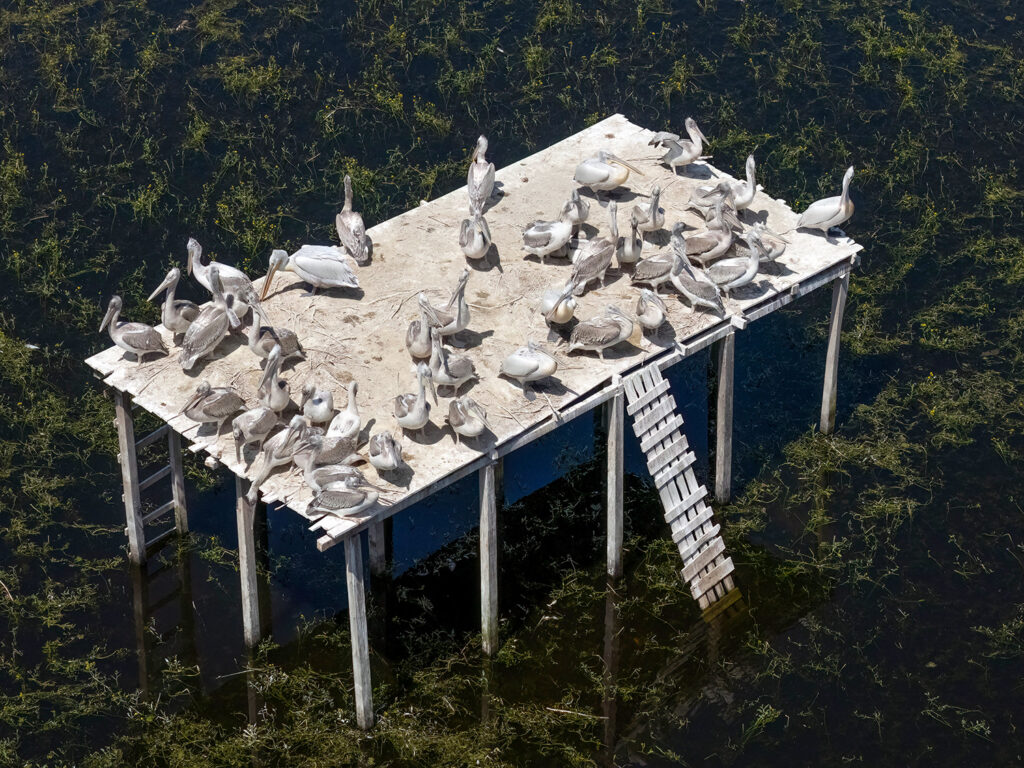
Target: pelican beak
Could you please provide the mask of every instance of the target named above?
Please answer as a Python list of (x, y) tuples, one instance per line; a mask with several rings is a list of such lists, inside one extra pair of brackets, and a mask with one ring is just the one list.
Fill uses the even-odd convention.
[(107, 326), (110, 322), (114, 313), (113, 308), (108, 308), (108, 309), (103, 319), (100, 327), (98, 332), (102, 332)]
[(234, 295), (229, 294), (226, 298), (226, 312), (229, 322), (230, 327), (233, 329), (237, 329), (242, 323), (233, 309)]
[(788, 244), (791, 242), (780, 234), (772, 230), (765, 228), (765, 232), (769, 235), (779, 240), (784, 243)]
[(622, 159), (615, 155), (610, 154), (609, 157), (610, 160), (627, 168), (632, 171), (633, 171), (642, 176), (645, 175), (640, 169), (628, 162)]
[(699, 135), (702, 140), (702, 141), (709, 142), (709, 140), (703, 133), (699, 126), (695, 126), (695, 132)]
[(171, 282), (171, 278), (166, 278), (153, 292), (148, 298), (148, 301), (152, 301), (162, 292), (170, 286)]
[(272, 264), (264, 280), (262, 291), (260, 297), (260, 301), (265, 300), (271, 287), (273, 278), (277, 270), (277, 266)]
[(438, 401), (437, 397), (436, 388), (432, 377), (428, 379), (428, 380), (433, 400), (435, 405), (437, 405)]

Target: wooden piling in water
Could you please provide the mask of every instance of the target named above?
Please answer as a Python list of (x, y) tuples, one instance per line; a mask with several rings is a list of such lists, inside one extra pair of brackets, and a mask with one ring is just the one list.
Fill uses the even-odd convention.
[(348, 537), (345, 542), (346, 578), (353, 666), (354, 686), (357, 725), (364, 730), (371, 728), (374, 722), (365, 595), (364, 574), (361, 535)]
[(620, 384), (618, 391), (608, 403), (607, 450), (607, 574), (614, 579), (622, 575), (623, 519), (624, 441), (624, 396)]
[(130, 558), (133, 563), (140, 565), (146, 562), (146, 546), (144, 530), (141, 517), (141, 504), (135, 441), (134, 422), (131, 410), (131, 397), (126, 392), (115, 390), (114, 395), (116, 416), (115, 421), (118, 433), (119, 453), (123, 490), (123, 498), (126, 515), (126, 532), (128, 537)]
[(250, 503), (246, 495), (249, 490), (250, 482), (236, 475), (236, 514), (244, 639), (246, 647), (254, 647), (262, 638), (259, 604), (259, 591), (257, 575), (257, 557), (254, 525), (255, 519), (255, 504)]
[(825, 434), (830, 434), (834, 431), (837, 401), (838, 363), (842, 324), (849, 284), (849, 271), (841, 277), (834, 280), (831, 306), (828, 349), (827, 349), (820, 422), (820, 431)]
[(385, 526), (385, 521), (379, 520), (369, 525), (367, 529), (368, 539), (369, 563), (371, 576), (377, 577), (387, 574), (387, 552)]
[(480, 516), (479, 535), (480, 557), (482, 644), (485, 654), (492, 655), (498, 650), (498, 599), (497, 576), (497, 533), (495, 485), (495, 462), (489, 462), (479, 472), (479, 496)]
[(181, 437), (174, 429), (168, 429), (168, 438), (169, 462), (171, 472), (172, 496), (175, 514), (175, 523), (178, 534), (183, 535), (189, 531), (183, 469)]
[(726, 503), (731, 495), (732, 463), (732, 443), (735, 334), (730, 333), (717, 343), (716, 350), (717, 373), (716, 380), (717, 395), (716, 418), (715, 487), (715, 498), (718, 503)]

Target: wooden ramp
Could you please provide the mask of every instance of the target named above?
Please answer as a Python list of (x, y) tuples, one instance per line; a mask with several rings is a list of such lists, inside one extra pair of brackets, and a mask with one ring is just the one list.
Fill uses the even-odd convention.
[(627, 402), (626, 412), (633, 418), (633, 428), (647, 459), (647, 466), (657, 488), (674, 541), (678, 547), (683, 563), (682, 576), (690, 585), (692, 595), (703, 610), (733, 590), (733, 561), (726, 555), (719, 525), (713, 522), (713, 512), (707, 501), (707, 489), (698, 483), (693, 468), (695, 458), (683, 430), (684, 422), (678, 413), (669, 385), (657, 365), (650, 365), (622, 380)]

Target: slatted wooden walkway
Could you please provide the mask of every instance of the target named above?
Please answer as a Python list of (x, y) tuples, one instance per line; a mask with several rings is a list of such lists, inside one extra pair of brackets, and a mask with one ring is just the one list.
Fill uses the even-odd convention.
[(626, 411), (632, 418), (634, 431), (647, 458), (647, 466), (658, 490), (669, 526), (683, 562), (682, 576), (689, 584), (692, 595), (703, 610), (733, 590), (733, 562), (725, 553), (724, 542), (720, 535), (720, 526), (714, 522), (712, 509), (707, 501), (708, 490), (698, 482), (693, 469), (695, 458), (683, 430), (683, 417), (678, 413), (669, 385), (657, 365), (648, 365), (622, 381), (627, 401)]

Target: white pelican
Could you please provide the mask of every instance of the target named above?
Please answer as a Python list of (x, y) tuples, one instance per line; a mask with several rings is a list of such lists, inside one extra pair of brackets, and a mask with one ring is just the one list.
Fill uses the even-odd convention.
[(200, 314), (200, 308), (192, 301), (175, 298), (175, 291), (180, 278), (180, 270), (176, 267), (172, 267), (168, 272), (163, 282), (154, 290), (147, 300), (152, 301), (163, 291), (167, 291), (161, 310), (161, 323), (176, 336), (183, 335), (191, 323)]
[(548, 221), (536, 220), (529, 224), (523, 233), (524, 250), (543, 259), (550, 255), (565, 255), (558, 252), (564, 248), (572, 235), (571, 210), (571, 201), (567, 201), (560, 211), (557, 221)]
[(441, 339), (435, 331), (432, 335), (432, 352), (429, 363), (432, 381), (432, 386), (450, 386), (453, 391), (453, 396), (457, 396), (459, 390), (463, 384), (477, 377), (472, 360), (466, 355), (452, 355), (442, 346)]
[(122, 306), (122, 299), (115, 294), (109, 302), (107, 311), (99, 328), (99, 333), (109, 326), (108, 333), (114, 344), (125, 351), (133, 353), (136, 357), (137, 363), (141, 364), (144, 356), (150, 353), (156, 353), (167, 354), (167, 349), (159, 332), (146, 324), (134, 322), (120, 322), (119, 317)]
[(642, 252), (643, 242), (638, 235), (639, 222), (635, 214), (631, 218), (631, 225), (632, 229), (630, 237), (620, 237), (617, 220), (617, 204), (613, 201), (608, 205), (609, 211), (611, 239), (615, 246), (617, 260), (620, 267), (627, 264), (634, 264), (639, 260)]
[(625, 313), (614, 305), (607, 305), (605, 314), (581, 322), (573, 328), (569, 341), (569, 353), (575, 350), (592, 351), (597, 351), (600, 357), (604, 360), (604, 350), (613, 346), (629, 338), (633, 331), (633, 323)]
[(482, 434), (484, 430), (492, 428), (488, 422), (486, 411), (474, 400), (467, 395), (455, 399), (450, 402), (447, 423), (452, 427), (458, 443), (460, 436), (474, 438)]
[(688, 207), (701, 213), (706, 221), (712, 217), (715, 205), (719, 199), (729, 200), (732, 192), (732, 181), (722, 180), (714, 185), (700, 185), (694, 188), (688, 202)]
[(691, 266), (685, 255), (685, 246), (681, 249), (676, 249), (674, 266), (671, 275), (671, 282), (681, 294), (685, 297), (692, 308), (704, 307), (712, 310), (721, 316), (725, 315), (725, 308), (719, 293), (718, 287), (701, 269)]
[(269, 435), (278, 424), (278, 414), (271, 407), (264, 405), (259, 405), (242, 413), (232, 421), (232, 433), (235, 445), (237, 461), (242, 462), (242, 452), (245, 446), (255, 443), (257, 447), (257, 453), (261, 450), (264, 442)]
[(596, 238), (598, 239), (584, 241), (574, 261), (573, 271), (569, 281), (575, 286), (577, 296), (582, 295), (589, 283), (595, 280), (603, 282), (607, 270), (611, 266), (615, 251), (614, 244), (606, 238)]
[(393, 471), (402, 465), (402, 451), (400, 442), (388, 432), (381, 432), (373, 435), (370, 439), (367, 451), (369, 460), (372, 466), (379, 471)]
[(665, 210), (659, 206), (661, 190), (659, 186), (653, 186), (648, 206), (646, 208), (639, 205), (634, 205), (632, 214), (637, 220), (638, 229), (642, 232), (654, 232), (664, 227), (665, 221)]
[(528, 340), (527, 345), (516, 350), (505, 358), (501, 365), (499, 375), (516, 380), (525, 392), (528, 384), (548, 377), (554, 374), (557, 369), (557, 362), (552, 356), (541, 350), (535, 342)]
[(843, 178), (841, 195), (822, 199), (811, 203), (805, 211), (800, 215), (795, 228), (801, 228), (819, 230), (831, 237), (831, 231), (851, 218), (854, 212), (854, 206), (849, 194), (850, 184), (854, 174), (854, 167), (850, 166), (845, 173)]
[(244, 407), (245, 403), (243, 399), (232, 386), (212, 387), (208, 380), (201, 381), (192, 397), (188, 400), (179, 412), (191, 420), (201, 424), (208, 423), (217, 423), (216, 435), (220, 433), (224, 421)]
[(353, 211), (353, 197), (351, 177), (347, 173), (344, 179), (345, 199), (342, 211), (337, 214), (335, 222), (341, 244), (359, 265), (366, 265), (369, 260), (372, 243), (366, 232), (362, 217), (360, 213)]
[(677, 168), (686, 166), (703, 157), (703, 142), (708, 140), (699, 128), (692, 117), (687, 117), (684, 124), (690, 140), (682, 139), (677, 135), (666, 132), (658, 132), (649, 140), (649, 145), (662, 145), (668, 150), (661, 160), (675, 172)]
[(581, 227), (588, 217), (590, 208), (589, 203), (581, 198), (578, 189), (573, 189), (571, 195), (569, 202), (569, 221), (572, 226), (572, 233), (577, 234)]
[(218, 269), (224, 297), (234, 296), (233, 310), (239, 318), (246, 316), (249, 307), (245, 301), (246, 289), (252, 289), (252, 283), (249, 277), (239, 269), (226, 264), (216, 263), (203, 253), (203, 249), (196, 239), (190, 237), (187, 243), (188, 258), (187, 267), (189, 275), (194, 275), (197, 281), (212, 294), (211, 270), (215, 265)]
[(485, 159), (488, 146), (488, 140), (482, 135), (478, 139), (473, 154), (467, 177), (467, 188), (470, 204), (470, 212), (482, 214), (487, 201), (493, 192), (495, 173), (495, 165)]
[(285, 429), (275, 434), (264, 442), (263, 449), (260, 455), (261, 461), (259, 469), (247, 495), (247, 500), (253, 505), (256, 501), (259, 488), (275, 468), (291, 463), (302, 438), (309, 434), (311, 428), (307, 426), (302, 415), (295, 414)]
[(752, 203), (757, 192), (762, 189), (756, 182), (755, 175), (756, 167), (754, 155), (749, 154), (745, 163), (746, 180), (729, 182), (730, 190), (730, 200), (735, 210), (740, 211), (747, 209)]
[(232, 328), (238, 327), (241, 323), (233, 310), (235, 295), (224, 296), (221, 289), (221, 282), (219, 274), (219, 265), (213, 264), (210, 268), (210, 279), (213, 301), (203, 306), (199, 315), (190, 325), (184, 336), (179, 356), (179, 362), (183, 370), (190, 370), (197, 361), (212, 353)]
[(469, 307), (465, 299), (465, 292), (470, 273), (469, 268), (464, 268), (457, 284), (447, 304), (442, 308), (432, 306), (421, 291), (418, 297), (418, 302), (430, 325), (434, 329), (442, 336), (448, 336), (456, 334), (468, 327), (470, 319)]
[(401, 428), (413, 431), (421, 431), (429, 421), (430, 405), (426, 398), (426, 382), (430, 382), (431, 392), (436, 405), (437, 397), (432, 378), (431, 370), (426, 364), (421, 362), (417, 367), (418, 392), (414, 394), (402, 394), (394, 398), (394, 411), (396, 419)]
[(644, 175), (640, 169), (606, 150), (599, 150), (596, 155), (584, 160), (577, 165), (573, 179), (582, 186), (590, 188), (596, 194), (601, 191), (610, 191), (624, 184), (628, 178), (630, 171), (634, 171), (640, 175)]
[(637, 320), (644, 330), (656, 330), (665, 322), (667, 309), (661, 297), (649, 289), (642, 288), (640, 294), (636, 307)]
[(731, 225), (724, 212), (725, 198), (721, 196), (715, 203), (715, 215), (709, 223), (707, 230), (686, 237), (687, 256), (704, 266), (726, 254), (733, 245), (735, 238)]
[(300, 404), (304, 415), (312, 425), (329, 423), (332, 419), (334, 414), (334, 403), (332, 390), (318, 388), (314, 382), (307, 382), (302, 389), (302, 396)]
[(428, 301), (422, 291), (417, 298), (420, 304), (420, 318), (412, 321), (408, 328), (406, 336), (406, 346), (411, 356), (415, 359), (430, 358), (432, 348), (429, 319), (423, 306)]
[(379, 496), (378, 491), (374, 490), (365, 491), (359, 490), (360, 481), (354, 477), (349, 477), (342, 481), (330, 484), (315, 495), (307, 508), (309, 512), (335, 515), (344, 517), (358, 515), (377, 503)]
[(460, 229), (459, 242), (465, 256), (469, 259), (480, 259), (486, 255), (492, 242), (491, 234), (486, 221), (481, 213), (475, 211), (471, 217), (463, 220)]
[(565, 324), (572, 319), (577, 303), (575, 297), (576, 285), (570, 281), (563, 289), (548, 289), (543, 295), (540, 310), (548, 323)]
[(257, 395), (260, 403), (269, 407), (279, 414), (291, 403), (289, 383), (279, 376), (282, 354), (279, 346), (275, 346), (268, 355), (262, 378), (257, 391)]
[(338, 412), (329, 425), (326, 434), (333, 437), (355, 438), (359, 433), (361, 426), (361, 420), (356, 399), (359, 384), (354, 380), (348, 386), (348, 401), (345, 409)]
[(758, 251), (754, 244), (756, 236), (751, 231), (742, 235), (748, 244), (749, 252), (747, 256), (722, 259), (710, 265), (705, 271), (710, 280), (716, 284), (725, 295), (729, 295), (733, 289), (749, 284), (754, 278), (758, 272), (760, 260)]
[(268, 269), (260, 299), (264, 300), (268, 296), (274, 275), (279, 270), (292, 272), (311, 286), (308, 295), (314, 295), (317, 288), (359, 288), (358, 278), (345, 259), (345, 251), (335, 246), (307, 245), (290, 255), (282, 249), (276, 249), (272, 252)]

